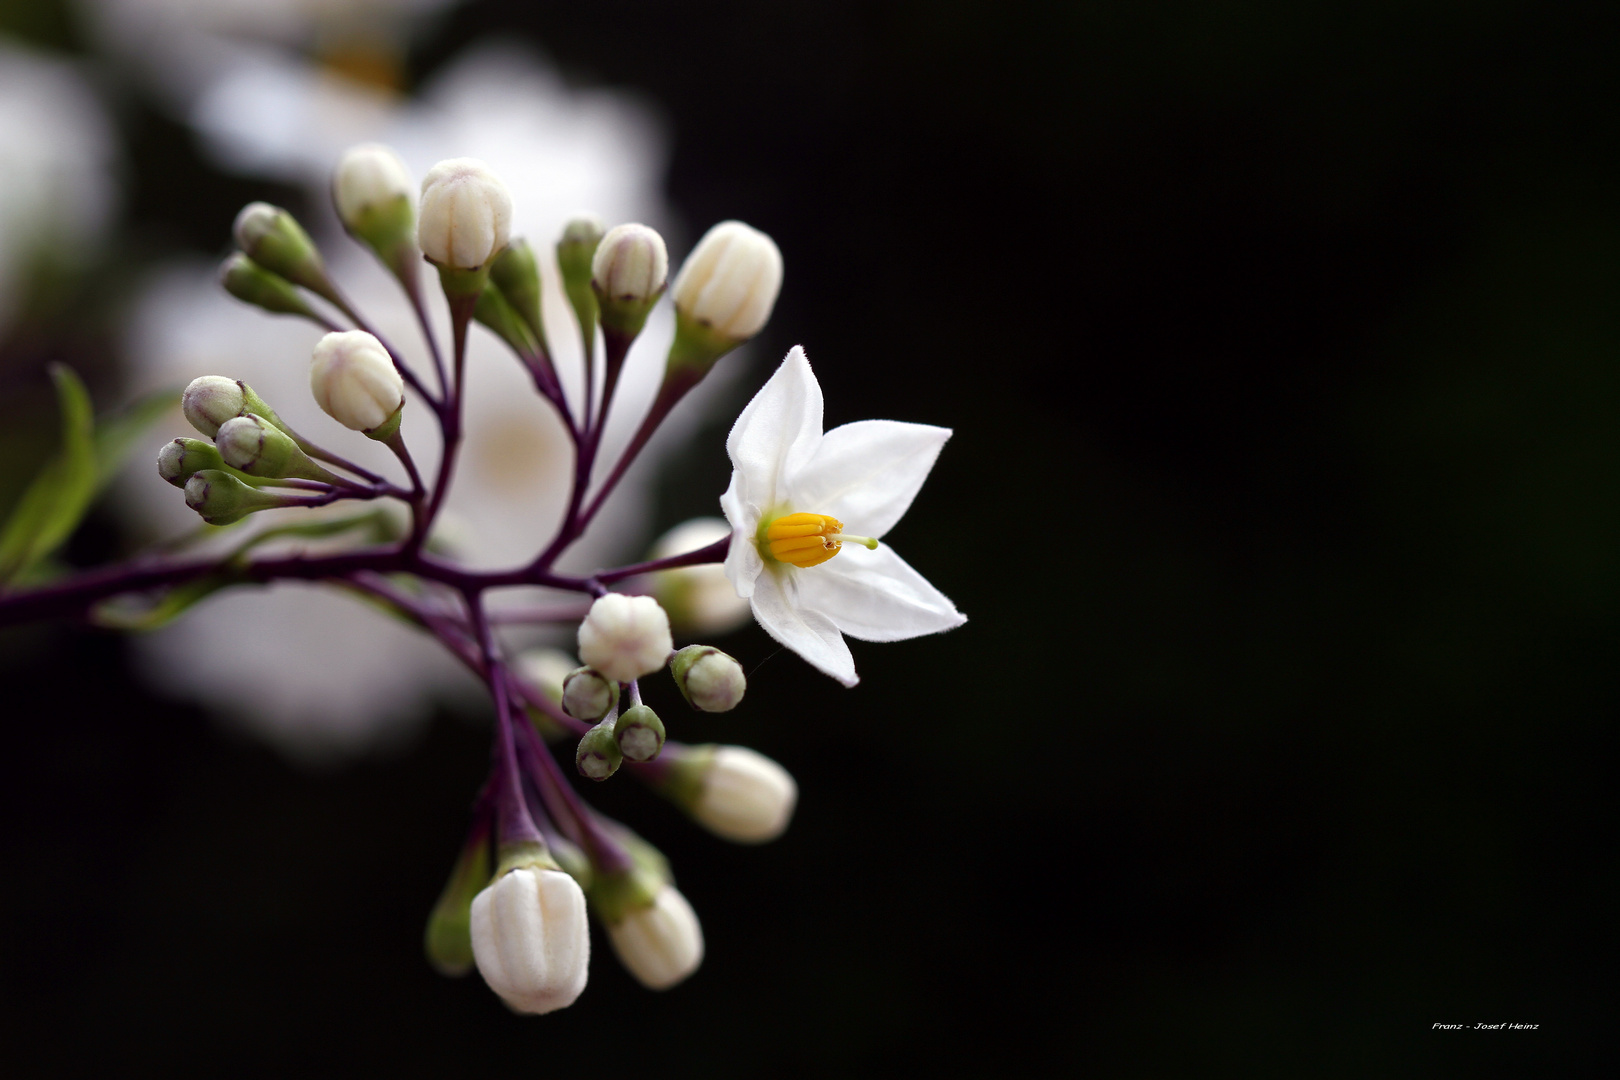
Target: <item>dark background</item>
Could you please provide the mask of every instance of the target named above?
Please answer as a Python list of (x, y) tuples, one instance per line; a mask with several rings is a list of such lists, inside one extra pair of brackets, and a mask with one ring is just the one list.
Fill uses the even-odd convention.
[[(696, 832), (627, 782), (592, 792), (666, 850), (706, 929), (709, 957), (689, 984), (654, 996), (623, 975), (600, 938), (590, 987), (575, 1008), (544, 1019), (514, 1018), (477, 982), (438, 979), (417, 946), (487, 760), (484, 727), (446, 715), (416, 744), (339, 772), (304, 774), (190, 709), (142, 695), (115, 637), (61, 628), (6, 636), (0, 1046), (41, 1073), (136, 1063), (225, 1074), (744, 1075), (1452, 1076), (1599, 1075), (1616, 1007), (1612, 798), (1620, 636), (1620, 140), (1620, 21), (1612, 7), (1520, 3), (610, 4), (469, 3), (411, 55), (413, 79), (492, 32), (536, 41), (578, 82), (637, 88), (659, 101), (675, 134), (669, 192), (690, 223), (738, 216), (775, 236), (789, 269), (761, 355), (804, 343), (826, 388), (828, 426), (873, 415), (953, 426), (957, 433), (894, 542), (971, 617), (950, 636), (854, 649), (864, 682), (847, 692), (785, 653), (756, 673), (743, 717), (681, 723), (680, 737), (746, 741), (788, 765), (803, 791), (793, 828), (773, 846), (736, 849)], [(219, 248), (237, 206), (276, 191), (211, 171), (177, 123), (137, 99), (122, 114), (133, 179), (122, 258)], [(117, 291), (116, 268), (80, 287), (78, 315), (46, 306), (5, 345), (6, 416), (49, 402), (40, 364), (61, 355), (115, 386), (93, 298)], [(672, 471), (661, 521), (710, 512), (727, 474), (720, 428)], [(70, 50), (81, 41), (68, 13), (46, 4), (14, 15), (12, 30)], [(96, 518), (72, 550), (84, 562), (118, 549), (109, 520)], [(724, 643), (752, 668), (775, 650), (753, 627)], [(1539, 1023), (1528, 1032), (1431, 1032), (1432, 1023)]]

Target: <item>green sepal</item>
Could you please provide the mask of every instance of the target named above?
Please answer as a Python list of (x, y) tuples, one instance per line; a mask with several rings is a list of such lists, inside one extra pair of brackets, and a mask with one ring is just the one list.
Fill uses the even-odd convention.
[(606, 874), (598, 868), (591, 886), (587, 891), (587, 899), (605, 924), (614, 925), (620, 923), (632, 912), (650, 906), (662, 889), (673, 881), (669, 864), (662, 852), (630, 829), (616, 823), (604, 823), (632, 862), (628, 869)]
[(71, 535), (89, 508), (97, 489), (98, 474), (91, 402), (81, 379), (67, 366), (53, 363), (48, 370), (56, 386), (61, 416), (62, 441), (60, 450), (29, 483), (0, 533), (0, 584), (9, 583), (38, 565)]
[(588, 353), (594, 348), (595, 332), (598, 320), (598, 306), (595, 292), (592, 286), (592, 263), (596, 249), (604, 234), (599, 222), (585, 217), (570, 222), (557, 246), (557, 258), (565, 294), (575, 315)]
[(602, 722), (594, 726), (581, 737), (576, 752), (576, 769), (582, 776), (600, 782), (612, 776), (623, 764), (623, 756), (614, 732), (615, 717), (611, 712)]
[(474, 898), (491, 880), (491, 843), (487, 827), (470, 837), (459, 854), (443, 891), (429, 916), (424, 936), (424, 950), (429, 963), (441, 974), (451, 977), (462, 977), (475, 967), (470, 936), (470, 909)]

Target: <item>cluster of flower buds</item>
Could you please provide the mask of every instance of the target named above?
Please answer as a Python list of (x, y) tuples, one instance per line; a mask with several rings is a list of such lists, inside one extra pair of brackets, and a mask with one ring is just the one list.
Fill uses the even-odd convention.
[[(554, 755), (573, 743), (576, 773), (593, 781), (631, 772), (720, 837), (752, 844), (780, 835), (792, 814), (797, 788), (782, 767), (742, 747), (682, 744), (669, 738), (664, 720), (643, 697), (643, 681), (667, 667), (681, 696), (694, 710), (722, 714), (739, 706), (747, 685), (741, 664), (710, 645), (675, 648), (675, 632), (707, 634), (732, 629), (748, 612), (715, 564), (730, 538), (725, 522), (695, 522), (669, 535), (642, 579), (658, 597), (608, 591), (599, 579), (564, 579), (551, 570), (555, 557), (579, 536), (664, 416), (720, 358), (763, 328), (781, 286), (782, 259), (770, 237), (737, 221), (718, 224), (702, 238), (673, 281), (665, 240), (644, 223), (605, 225), (587, 214), (570, 221), (555, 246), (560, 283), (577, 321), (584, 355), (583, 402), (569, 399), (553, 365), (542, 315), (541, 261), (528, 241), (512, 236), (512, 194), (483, 162), (466, 158), (441, 161), (416, 186), (401, 159), (385, 146), (366, 144), (344, 153), (332, 181), (338, 220), (397, 278), (428, 337), (436, 392), (351, 308), (310, 236), (287, 211), (259, 202), (244, 208), (235, 224), (239, 249), (221, 266), (221, 283), (231, 294), (268, 312), (308, 319), (326, 331), (310, 356), (310, 388), (317, 405), (339, 424), (390, 447), (408, 476), (400, 487), (303, 438), (245, 383), (221, 376), (199, 377), (183, 393), (183, 413), (203, 438), (176, 438), (161, 449), (157, 468), (208, 524), (227, 525), (265, 509), (320, 506), (342, 499), (399, 498), (412, 510), (411, 532), (373, 561), (351, 559), (332, 575), (424, 627), (487, 682), (497, 707), (495, 762), (463, 850), (428, 923), (424, 944), (431, 963), (448, 976), (477, 971), (513, 1010), (540, 1014), (570, 1005), (585, 987), (590, 948), (587, 912), (595, 912), (620, 960), (644, 986), (664, 990), (695, 972), (704, 953), (702, 929), (663, 856), (637, 834), (586, 806)], [(526, 570), (484, 575), (442, 562), (424, 546), (451, 481), (461, 432), (467, 329), (476, 320), (510, 346), (569, 430), (580, 459), (571, 507), (556, 539)], [(592, 499), (584, 497), (625, 356), (665, 292), (672, 295), (678, 329), (654, 403)], [(503, 657), (482, 602), (487, 587), (560, 584), (594, 597), (577, 630), (578, 663), (553, 651)], [(436, 484), (422, 482), (400, 431), (408, 387), (437, 422), (443, 449)], [(417, 281), (423, 260), (435, 268), (452, 318), (452, 364), (443, 363)]]

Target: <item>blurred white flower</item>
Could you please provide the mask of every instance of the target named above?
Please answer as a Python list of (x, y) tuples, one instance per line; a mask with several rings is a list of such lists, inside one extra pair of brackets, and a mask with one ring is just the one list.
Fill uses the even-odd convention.
[[(512, 236), (528, 236), (545, 262), (544, 318), (558, 370), (573, 401), (582, 400), (580, 345), (551, 254), (565, 222), (586, 205), (610, 221), (653, 221), (668, 234), (671, 216), (660, 195), (666, 150), (662, 132), (638, 103), (614, 92), (572, 92), (530, 53), (497, 47), (475, 50), (441, 72), (416, 99), (386, 101), (358, 125), (350, 112), (327, 110), (323, 78), (301, 61), (283, 55), (281, 71), (305, 92), (278, 100), (275, 81), (241, 90), (253, 109), (282, 117), (268, 126), (212, 129), (199, 120), (226, 164), (298, 180), (308, 187), (314, 212), (304, 223), (321, 247), (334, 279), (425, 378), (430, 369), (418, 330), (397, 285), (366, 249), (343, 235), (329, 201), (331, 171), (351, 142), (391, 145), (416, 179), (447, 156), (477, 156), (501, 176), (513, 195)], [(295, 586), (221, 593), (159, 633), (136, 639), (154, 679), (172, 691), (200, 699), (295, 755), (317, 757), (351, 755), (424, 715), (435, 693), (474, 685), (433, 642), (343, 596)], [(400, 478), (387, 450), (342, 428), (319, 410), (309, 391), (307, 363), (322, 330), (298, 319), (266, 315), (227, 296), (217, 285), (212, 265), (166, 267), (146, 282), (128, 333), (134, 391), (184, 385), (199, 374), (218, 374), (247, 381), (300, 433), (370, 468)], [(565, 508), (573, 459), (566, 431), (515, 358), (482, 329), (474, 329), (468, 362), (467, 433), (441, 536), (458, 538), (457, 555), (474, 567), (514, 566), (531, 558), (551, 536)], [(653, 471), (662, 449), (687, 436), (724, 389), (735, 360), (706, 381), (663, 427), (586, 535), (559, 565), (583, 571), (634, 558), (645, 527)], [(625, 366), (597, 470), (604, 475), (655, 394), (674, 325), (668, 305), (660, 305)], [(124, 500), (154, 536), (194, 529), (196, 518), (146, 463), (131, 473)], [(434, 475), (439, 448), (427, 409), (410, 408), (402, 431), (425, 476)], [(223, 645), (218, 629), (250, 613), (287, 633), (267, 633), (255, 657)], [(423, 270), (443, 343), (449, 326), (429, 268)], [(277, 142), (282, 126), (299, 138)], [(510, 598), (532, 605), (538, 594)]]
[(106, 225), (116, 200), (115, 147), (110, 126), (102, 105), (74, 66), (0, 39), (0, 332), (8, 324), (25, 289), (22, 278), (37, 260), (68, 266), (80, 258)]

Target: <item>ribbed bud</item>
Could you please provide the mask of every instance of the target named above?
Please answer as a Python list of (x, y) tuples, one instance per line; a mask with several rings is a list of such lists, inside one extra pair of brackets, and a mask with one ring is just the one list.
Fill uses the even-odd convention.
[(336, 297), (319, 252), (309, 235), (288, 211), (267, 203), (255, 202), (244, 207), (234, 222), (233, 231), (240, 248), (259, 266), (295, 284), (307, 288), (328, 299)]
[(192, 475), (203, 469), (222, 470), (227, 466), (214, 443), (197, 439), (182, 437), (166, 443), (160, 451), (157, 461), (157, 466), (160, 477), (175, 487), (184, 488)]
[(458, 158), (439, 162), (428, 173), (422, 182), (418, 236), (423, 254), (435, 264), (464, 271), (483, 267), (508, 244), (513, 200), (505, 184), (480, 159)]
[(379, 438), (392, 434), (404, 402), (403, 381), (387, 351), (376, 337), (362, 330), (328, 333), (314, 347), (310, 371), (311, 390), (320, 408), (345, 427)]
[(610, 716), (601, 723), (592, 728), (582, 736), (576, 751), (576, 769), (581, 775), (593, 780), (602, 781), (613, 775), (622, 764), (623, 756), (614, 732), (614, 718)]
[(650, 311), (667, 285), (668, 257), (664, 241), (656, 231), (642, 224), (622, 224), (608, 231), (596, 248), (592, 261), (592, 287), (598, 301), (601, 322), (605, 330), (633, 337), (640, 332)]
[(316, 318), (315, 313), (292, 284), (284, 278), (263, 268), (241, 251), (227, 258), (220, 268), (219, 281), (226, 291), (238, 299), (272, 313), (297, 315), (308, 318)]
[(713, 647), (694, 645), (681, 649), (670, 662), (671, 671), (678, 687), (689, 704), (697, 710), (714, 713), (730, 711), (742, 700), (746, 689), (746, 679), (741, 664), (730, 656)]
[(614, 723), (614, 736), (625, 759), (634, 762), (647, 762), (656, 758), (664, 745), (666, 735), (664, 724), (652, 709), (644, 705), (637, 705), (625, 710)]
[(608, 678), (621, 683), (631, 681), (661, 668), (674, 647), (667, 616), (652, 597), (611, 593), (596, 599), (578, 631), (579, 655), (583, 663), (596, 669)]
[(719, 746), (692, 749), (690, 765), (696, 775), (684, 798), (678, 797), (693, 818), (720, 837), (740, 843), (761, 843), (778, 837), (787, 827), (796, 804), (797, 786), (791, 775), (776, 762), (748, 748), (736, 746)]
[[(658, 571), (654, 576), (654, 595), (668, 615), (675, 630), (682, 635), (709, 637), (734, 630), (753, 620), (749, 601), (738, 596), (722, 565), (715, 563)], [(651, 550), (649, 557), (656, 560), (692, 552), (730, 535), (731, 526), (721, 518), (697, 518), (675, 527), (658, 539)]]
[(563, 681), (561, 695), (562, 706), (569, 715), (580, 720), (593, 722), (598, 721), (617, 705), (619, 697), (619, 687), (617, 682), (608, 679), (592, 668), (579, 667), (568, 674)]
[(574, 879), (562, 870), (520, 866), (503, 874), (474, 898), (470, 912), (470, 934), (476, 966), (490, 987), (516, 1012), (546, 1014), (574, 1003), (586, 984), (589, 960), (589, 936), (584, 893)]
[(252, 476), (278, 479), (292, 477), (316, 480), (329, 480), (331, 475), (308, 458), (292, 439), (278, 428), (256, 415), (250, 414), (225, 420), (215, 435), (215, 445), (226, 464)]
[(630, 909), (619, 922), (606, 924), (609, 939), (619, 959), (637, 980), (652, 991), (668, 989), (690, 976), (700, 965), (704, 955), (704, 942), (700, 924), (690, 904), (673, 885), (665, 884), (647, 905)]
[(208, 469), (195, 472), (185, 484), (185, 499), (188, 506), (199, 514), (207, 524), (219, 526), (228, 525), (240, 520), (255, 511), (289, 505), (283, 497), (251, 487), (226, 471)]
[(756, 335), (768, 320), (781, 286), (784, 265), (779, 251), (769, 236), (739, 221), (726, 221), (713, 226), (700, 241), (682, 267), (673, 285), (673, 296), (678, 312), (713, 334), (734, 344)]

